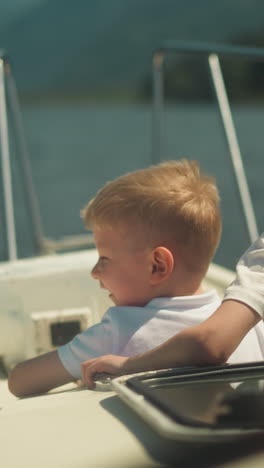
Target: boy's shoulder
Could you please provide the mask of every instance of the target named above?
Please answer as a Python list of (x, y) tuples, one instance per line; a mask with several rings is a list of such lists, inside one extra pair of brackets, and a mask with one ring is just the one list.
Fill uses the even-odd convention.
[(153, 301), (149, 301), (151, 302), (143, 306), (132, 305), (124, 306), (113, 306), (109, 307), (103, 316), (101, 321), (109, 321), (114, 324), (118, 322), (119, 323), (125, 323), (128, 325), (131, 323), (140, 323), (149, 319), (154, 315), (155, 315), (160, 308), (158, 303), (155, 307)]

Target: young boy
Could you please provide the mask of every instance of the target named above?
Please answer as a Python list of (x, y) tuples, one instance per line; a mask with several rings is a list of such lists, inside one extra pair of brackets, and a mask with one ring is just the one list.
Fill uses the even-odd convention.
[[(264, 316), (264, 231), (259, 238), (254, 242), (242, 256), (237, 265), (237, 276), (233, 283), (227, 288), (223, 302), (209, 318), (200, 324), (182, 331), (164, 343), (148, 352), (128, 358), (111, 355), (89, 360), (83, 364), (83, 379), (91, 389), (94, 385), (93, 378), (99, 372), (114, 374), (125, 374), (147, 370), (188, 365), (204, 365), (212, 364), (217, 365), (225, 363), (246, 335)], [(262, 350), (264, 349), (263, 334), (261, 331), (258, 336)]]
[[(201, 283), (219, 242), (221, 227), (218, 193), (213, 180), (200, 173), (197, 163), (183, 160), (176, 162), (169, 162), (127, 174), (105, 185), (83, 211), (86, 226), (93, 229), (99, 259), (92, 271), (92, 276), (100, 282), (101, 286), (109, 291), (109, 295), (115, 305), (108, 310), (100, 323), (79, 334), (69, 343), (52, 352), (21, 363), (12, 372), (9, 379), (9, 388), (15, 395), (20, 396), (43, 392), (81, 377), (86, 360), (107, 354), (117, 354), (129, 356), (149, 350), (186, 328), (197, 324), (209, 317), (221, 303), (214, 291), (203, 292)], [(258, 330), (254, 329), (241, 344), (232, 361), (259, 360), (263, 358), (258, 342)]]

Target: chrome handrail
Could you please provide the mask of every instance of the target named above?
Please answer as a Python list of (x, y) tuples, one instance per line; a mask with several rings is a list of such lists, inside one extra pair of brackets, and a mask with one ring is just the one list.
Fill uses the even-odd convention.
[(43, 248), (43, 241), (44, 237), (42, 225), (42, 221), (40, 213), (40, 209), (33, 178), (28, 147), (25, 135), (21, 112), (17, 90), (15, 81), (11, 72), (10, 64), (7, 57), (5, 59), (5, 73), (6, 87), (10, 109), (12, 113), (12, 118), (19, 151), (19, 156), (21, 159), (22, 175), (24, 179), (24, 186), (30, 211), (33, 231), (33, 238), (38, 251), (42, 252)]
[[(258, 236), (257, 226), (253, 206), (251, 200), (235, 129), (222, 75), (218, 56), (242, 56), (251, 60), (264, 60), (264, 49), (213, 44), (193, 43), (178, 41), (165, 41), (153, 54), (154, 104), (153, 158), (155, 162), (160, 159), (164, 128), (163, 116), (164, 102), (164, 84), (163, 67), (165, 55), (169, 53), (186, 53), (207, 56), (221, 116), (238, 185), (249, 234), (252, 241)], [(75, 239), (72, 237), (55, 240), (45, 238), (43, 234), (41, 217), (31, 171), (31, 167), (22, 124), (21, 113), (14, 80), (12, 76), (6, 54), (0, 51), (0, 147), (2, 159), (2, 166), (8, 253), (9, 260), (17, 259), (17, 251), (10, 161), (7, 111), (6, 107), (7, 93), (9, 98), (21, 154), (22, 166), (31, 214), (35, 241), (40, 252), (44, 253), (56, 250), (78, 247), (89, 246), (93, 245), (93, 239), (86, 235), (79, 236)]]
[(92, 236), (88, 234), (73, 236), (68, 236), (58, 239), (51, 239), (44, 236), (42, 225), (42, 221), (39, 204), (32, 173), (28, 148), (25, 136), (19, 100), (15, 81), (11, 72), (11, 67), (7, 56), (4, 51), (0, 51), (0, 143), (1, 161), (3, 180), (4, 203), (5, 211), (6, 233), (8, 252), (8, 260), (17, 260), (17, 254), (16, 227), (15, 223), (11, 168), (8, 126), (8, 119), (7, 102), (14, 127), (17, 144), (21, 161), (22, 175), (24, 179), (24, 188), (27, 196), (27, 200), (30, 213), (33, 231), (33, 236), (37, 252), (43, 254), (63, 250), (88, 247), (94, 246), (94, 241)]
[(165, 56), (170, 53), (181, 53), (195, 55), (206, 56), (207, 58), (220, 114), (236, 178), (250, 240), (253, 242), (258, 236), (258, 231), (256, 219), (248, 185), (240, 149), (234, 123), (221, 69), (219, 57), (229, 56), (246, 58), (250, 60), (259, 60), (264, 61), (264, 49), (227, 45), (186, 42), (169, 40), (164, 43), (154, 51), (152, 65), (153, 63), (153, 101), (154, 101), (152, 150), (153, 158), (153, 162), (158, 162), (161, 158), (164, 135), (164, 76), (163, 69)]
[(10, 160), (10, 156), (9, 139), (6, 98), (5, 75), (5, 56), (4, 52), (0, 52), (0, 137), (1, 151), (2, 171), (5, 213), (6, 227), (6, 237), (8, 252), (8, 256), (9, 260), (15, 260), (17, 257), (17, 249), (15, 225), (14, 209), (12, 187), (11, 165)]

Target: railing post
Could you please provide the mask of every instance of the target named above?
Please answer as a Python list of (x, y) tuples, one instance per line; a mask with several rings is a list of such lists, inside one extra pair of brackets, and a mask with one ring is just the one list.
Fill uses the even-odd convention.
[(14, 123), (16, 137), (20, 154), (22, 165), (22, 172), (24, 179), (24, 185), (27, 196), (31, 217), (34, 234), (34, 240), (38, 251), (44, 252), (44, 238), (42, 226), (42, 222), (40, 214), (40, 210), (33, 179), (29, 156), (22, 120), (17, 90), (11, 71), (9, 63), (5, 62), (5, 67), (6, 83), (9, 101)]
[(156, 52), (153, 57), (153, 94), (154, 98), (153, 107), (153, 120), (152, 143), (152, 163), (154, 164), (158, 163), (161, 159), (163, 155), (164, 133), (164, 91), (163, 74), (163, 70), (164, 56), (160, 52)]
[(219, 62), (218, 56), (228, 56), (232, 57), (236, 56), (253, 60), (264, 61), (264, 48), (241, 47), (239, 46), (214, 44), (208, 43), (190, 42), (169, 40), (162, 43), (153, 55), (153, 100), (154, 104), (153, 121), (152, 152), (153, 162), (156, 163), (161, 159), (164, 148), (164, 94), (163, 65), (166, 53), (180, 53), (203, 56), (209, 58), (209, 64), (220, 113), (223, 122), (225, 133), (241, 199), (242, 207), (245, 218), (250, 239), (253, 241), (258, 237), (258, 230), (253, 205), (251, 199), (239, 146), (234, 126), (230, 107), (226, 92)]
[(229, 103), (218, 56), (215, 54), (210, 54), (208, 60), (219, 109), (221, 115), (225, 133), (237, 182), (242, 204), (251, 242), (255, 241), (258, 236), (258, 230), (253, 207), (245, 173), (237, 137)]
[(5, 75), (5, 69), (4, 71), (5, 63), (2, 55), (0, 58), (0, 130), (2, 171), (3, 181), (4, 203), (5, 208), (6, 230), (7, 236), (8, 258), (10, 260), (17, 260), (17, 250), (15, 226), (14, 209), (12, 189), (12, 180), (11, 173), (10, 156), (8, 132), (8, 126), (6, 104)]

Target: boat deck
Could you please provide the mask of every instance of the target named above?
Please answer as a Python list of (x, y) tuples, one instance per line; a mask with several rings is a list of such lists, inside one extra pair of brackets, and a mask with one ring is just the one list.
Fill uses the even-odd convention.
[[(175, 466), (192, 468), (217, 466), (239, 456), (259, 449), (259, 441), (244, 443), (240, 441), (222, 444), (202, 444), (195, 441), (183, 442), (161, 437), (113, 392), (92, 391), (85, 388), (79, 388), (72, 384), (58, 389), (45, 395), (22, 399), (17, 399), (9, 393), (5, 377), (0, 378), (0, 433), (1, 463), (4, 468), (85, 468), (89, 467), (106, 468), (135, 468)], [(99, 320), (102, 313), (107, 307), (107, 299), (98, 293), (99, 288), (88, 274), (97, 254), (93, 249), (87, 252), (57, 255), (44, 258), (24, 260), (2, 264), (0, 270), (0, 284), (3, 314), (1, 348), (3, 353), (8, 349), (13, 360), (17, 359), (17, 354), (12, 355), (14, 339), (14, 325), (20, 324), (4, 322), (9, 310), (17, 310), (17, 317), (30, 317), (31, 313), (53, 310), (62, 310), (66, 307), (82, 307), (87, 306), (94, 311), (93, 321)], [(206, 286), (216, 288), (221, 295), (234, 276), (234, 273), (220, 267), (211, 265), (206, 280)], [(255, 468), (263, 467), (263, 457), (261, 464), (249, 465)]]
[[(2, 379), (0, 389), (0, 403), (1, 407), (0, 416), (0, 427), (1, 465), (6, 468), (39, 467), (87, 467), (136, 467), (161, 466), (148, 453), (143, 444), (139, 443), (137, 437), (133, 434), (138, 424), (135, 417), (131, 417), (130, 410), (111, 392), (104, 393), (82, 389), (64, 389), (58, 392), (32, 398), (17, 399), (8, 392), (6, 381)], [(126, 427), (125, 421), (130, 418), (130, 424)]]
[(63, 387), (51, 393), (31, 398), (17, 399), (9, 393), (6, 380), (2, 378), (0, 382), (0, 431), (1, 465), (7, 468), (54, 468), (110, 467), (117, 468), (138, 468), (174, 466), (182, 466), (191, 468), (217, 466), (240, 468), (245, 466), (253, 468), (263, 467), (264, 455), (257, 454), (250, 458), (250, 466), (248, 461), (229, 464), (220, 464), (244, 454), (258, 453), (262, 446), (262, 442), (256, 439), (252, 441), (239, 441), (228, 444), (211, 444), (203, 445), (194, 441), (185, 443), (160, 437), (111, 391), (104, 392), (78, 388), (72, 384)]

